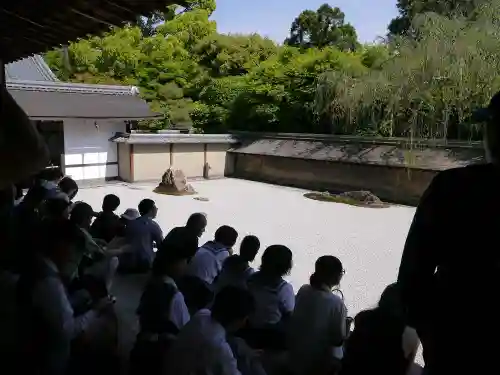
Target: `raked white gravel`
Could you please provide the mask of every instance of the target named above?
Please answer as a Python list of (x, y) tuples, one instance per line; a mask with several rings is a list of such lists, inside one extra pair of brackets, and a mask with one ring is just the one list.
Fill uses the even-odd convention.
[[(192, 212), (205, 212), (208, 216), (208, 228), (200, 242), (210, 240), (218, 226), (225, 224), (235, 227), (239, 233), (239, 243), (246, 234), (255, 234), (261, 239), (262, 249), (272, 244), (284, 244), (292, 249), (294, 256), (294, 267), (289, 278), (296, 290), (307, 281), (314, 267), (315, 260), (322, 255), (331, 254), (340, 258), (344, 265), (346, 273), (341, 285), (351, 315), (376, 304), (384, 287), (395, 280), (404, 243), (415, 209), (410, 207), (397, 206), (381, 209), (360, 208), (342, 204), (313, 201), (303, 197), (303, 190), (235, 179), (192, 182), (199, 196), (209, 198), (208, 202), (199, 201), (190, 196), (181, 197), (160, 195), (153, 192), (154, 184), (109, 184), (98, 187), (81, 189), (76, 199), (88, 202), (95, 210), (99, 210), (104, 196), (111, 193), (118, 195), (122, 201), (117, 213), (121, 213), (127, 208), (135, 208), (142, 198), (151, 198), (155, 200), (159, 210), (157, 219), (165, 234), (173, 227), (183, 225)], [(256, 266), (261, 262), (257, 256)]]

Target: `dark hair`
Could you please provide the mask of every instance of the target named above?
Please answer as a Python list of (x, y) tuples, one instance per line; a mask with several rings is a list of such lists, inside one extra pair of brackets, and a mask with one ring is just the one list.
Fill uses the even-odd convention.
[(184, 297), (187, 306), (191, 315), (193, 315), (198, 311), (206, 307), (213, 301), (214, 295), (213, 291), (210, 289), (209, 285), (199, 278), (198, 277), (186, 275), (176, 282), (179, 289), (182, 293)]
[(45, 255), (50, 256), (56, 248), (62, 244), (69, 245), (74, 245), (77, 247), (83, 247), (85, 239), (84, 238), (81, 231), (71, 221), (64, 219), (56, 219), (44, 221), (41, 226), (40, 235), (41, 244), (40, 251)]
[(61, 217), (65, 210), (67, 210), (70, 205), (71, 205), (67, 200), (60, 198), (52, 198), (47, 200), (46, 200), (44, 204), (43, 205), (43, 215), (47, 217), (53, 217), (51, 218)]
[(191, 259), (198, 249), (198, 241), (197, 237), (191, 235), (187, 231), (179, 230), (178, 231), (172, 230), (160, 245), (153, 263), (153, 274), (160, 276), (164, 275), (167, 273), (170, 266), (178, 262)]
[(292, 254), (291, 250), (287, 247), (283, 245), (272, 245), (267, 248), (264, 252), (262, 259), (262, 263), (260, 269), (263, 273), (273, 277), (281, 277), (287, 274), (291, 271), (293, 264), (292, 258)]
[(43, 180), (52, 181), (60, 179), (64, 176), (60, 167), (48, 167), (43, 170), (37, 175), (36, 179)]
[(253, 295), (247, 290), (237, 287), (229, 286), (224, 288), (216, 295), (212, 309), (212, 317), (222, 325), (225, 327), (234, 322), (244, 319), (254, 312), (255, 308), (255, 301)]
[(153, 200), (149, 199), (144, 199), (139, 203), (138, 208), (138, 210), (141, 216), (143, 216), (147, 214), (152, 210), (155, 205), (155, 203)]
[[(68, 195), (69, 199), (73, 199), (78, 191), (78, 186), (77, 184), (72, 178), (68, 177), (64, 177), (59, 183), (58, 185), (61, 191)], [(73, 196), (69, 196), (69, 192), (73, 190), (74, 191), (72, 195)]]
[(186, 225), (186, 227), (191, 228), (198, 229), (198, 228), (203, 226), (203, 227), (207, 225), (207, 220), (206, 216), (202, 213), (193, 213), (188, 219)]
[(72, 223), (79, 225), (83, 223), (93, 217), (95, 214), (91, 206), (88, 204), (84, 202), (80, 202), (76, 203), (71, 211), (70, 219)]
[(119, 207), (120, 203), (120, 198), (117, 196), (113, 194), (109, 194), (104, 197), (102, 205), (102, 210), (105, 212), (112, 212), (114, 211)]
[(398, 283), (394, 283), (387, 286), (383, 292), (380, 299), (379, 304), (377, 308), (391, 315), (397, 316), (403, 318), (406, 313), (403, 303), (401, 293), (401, 289)]
[(343, 272), (343, 266), (340, 260), (334, 256), (329, 255), (318, 258), (315, 264), (315, 272), (311, 275), (310, 280), (310, 285), (315, 288), (319, 288), (324, 285), (333, 286), (339, 283)]
[(240, 274), (244, 273), (247, 269), (248, 267), (248, 263), (244, 258), (239, 255), (235, 254), (236, 255), (232, 255), (225, 259), (225, 260), (222, 267), (223, 270), (228, 272), (233, 275)]
[(225, 225), (220, 227), (219, 227), (215, 233), (214, 239), (216, 240), (214, 241), (223, 245), (228, 248), (232, 248), (235, 244), (237, 240), (238, 234), (238, 232), (233, 228), (229, 226)]
[(240, 255), (244, 260), (248, 262), (252, 262), (255, 258), (260, 248), (260, 242), (258, 238), (253, 235), (249, 235), (244, 237), (241, 243), (240, 248)]

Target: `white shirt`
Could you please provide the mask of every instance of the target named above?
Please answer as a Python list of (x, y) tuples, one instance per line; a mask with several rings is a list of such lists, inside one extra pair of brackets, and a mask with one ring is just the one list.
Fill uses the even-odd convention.
[(307, 285), (303, 285), (297, 294), (295, 307), (288, 328), (288, 345), (290, 352), (291, 369), (293, 369), (295, 374), (307, 374), (322, 363), (328, 363), (329, 357), (342, 358), (343, 353), (341, 347), (334, 347), (334, 344), (340, 342), (345, 339), (347, 332), (346, 322), (347, 314), (347, 308), (340, 297), (327, 290), (319, 290)]
[(206, 242), (206, 244), (199, 248), (189, 264), (188, 275), (197, 277), (210, 285), (212, 284), (221, 271), (223, 262), (230, 255), (228, 249), (222, 245), (212, 241)]
[(189, 322), (181, 331), (172, 345), (166, 357), (165, 370), (167, 375), (241, 375), (237, 366), (237, 362), (229, 345), (226, 339), (226, 331), (220, 324), (213, 319), (209, 310), (203, 309), (193, 316)]
[[(190, 318), (189, 312), (185, 302), (183, 294), (178, 290), (173, 297), (170, 305), (169, 320), (179, 329), (180, 329), (189, 322)], [(165, 277), (164, 282), (173, 286), (177, 289), (177, 285), (173, 279), (169, 277)]]
[[(59, 277), (53, 277), (49, 276), (41, 280), (35, 285), (33, 293), (33, 306), (41, 315), (41, 319), (46, 326), (45, 328), (50, 334), (50, 340), (45, 343), (45, 350), (48, 357), (46, 360), (54, 374), (63, 374), (70, 355), (70, 345), (72, 340), (88, 329), (88, 328), (97, 316), (97, 312), (91, 310), (82, 315), (75, 317), (64, 286)], [(47, 259), (44, 259), (45, 265), (57, 273), (58, 270), (54, 263)]]
[(275, 288), (268, 287), (252, 281), (253, 277), (259, 273), (255, 273), (250, 279), (248, 283), (248, 288), (254, 297), (256, 305), (255, 311), (250, 317), (250, 322), (253, 327), (259, 328), (279, 323), (285, 314), (289, 314), (293, 311), (295, 303), (295, 296), (293, 286), (284, 280)]

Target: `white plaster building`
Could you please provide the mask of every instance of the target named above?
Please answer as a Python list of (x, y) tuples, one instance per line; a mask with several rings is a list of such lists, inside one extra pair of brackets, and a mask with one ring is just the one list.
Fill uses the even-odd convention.
[(61, 166), (64, 172), (76, 180), (99, 180), (119, 177), (117, 144), (108, 140), (118, 132), (128, 132), (131, 121), (155, 117), (157, 116), (139, 96), (137, 88), (128, 86), (94, 85), (60, 82), (40, 56), (36, 55), (7, 65), (5, 71), (8, 90), (45, 138), (50, 149), (52, 164)]

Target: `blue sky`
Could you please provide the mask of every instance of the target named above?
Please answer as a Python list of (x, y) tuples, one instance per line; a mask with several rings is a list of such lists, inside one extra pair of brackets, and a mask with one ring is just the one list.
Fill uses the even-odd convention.
[(333, 6), (339, 7), (346, 14), (346, 21), (354, 25), (357, 31), (361, 42), (372, 42), (379, 36), (384, 36), (391, 19), (397, 15), (396, 0), (339, 0), (335, 1), (315, 0), (217, 0), (217, 9), (213, 16), (218, 25), (218, 31), (224, 33), (251, 33), (255, 32), (269, 37), (281, 43), (288, 36), (291, 23), (305, 9), (316, 10), (322, 4), (326, 2)]

